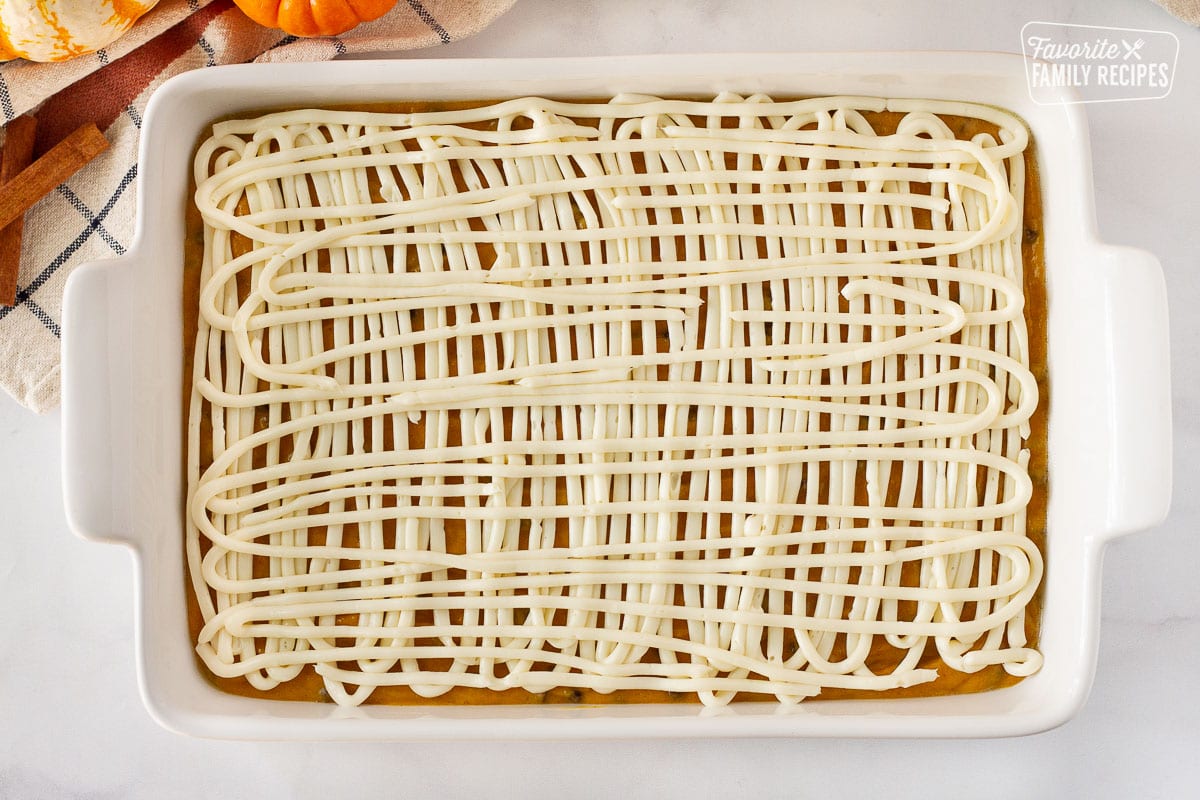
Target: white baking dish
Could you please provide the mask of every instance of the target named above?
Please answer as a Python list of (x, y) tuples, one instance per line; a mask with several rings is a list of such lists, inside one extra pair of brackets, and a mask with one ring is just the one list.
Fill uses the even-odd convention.
[[(534, 60), (423, 60), (228, 67), (190, 73), (168, 82), (152, 98), (144, 123), (139, 176), (137, 240), (126, 257), (79, 267), (68, 282), (64, 315), (64, 488), (68, 520), (80, 537), (126, 544), (134, 551), (139, 580), (137, 642), (141, 691), (152, 714), (169, 729), (218, 738), (385, 739), (700, 736), (1000, 736), (1036, 732), (1064, 722), (1082, 705), (1092, 680), (1098, 635), (1101, 555), (1108, 539), (1157, 524), (1167, 512), (1171, 481), (1171, 439), (1166, 295), (1160, 265), (1146, 252), (1103, 245), (1095, 232), (1088, 136), (1084, 114), (1079, 105), (1038, 106), (1029, 99), (1021, 57), (998, 54), (938, 53), (727, 55)], [(693, 706), (361, 708), (256, 700), (227, 695), (209, 686), (196, 666), (186, 624), (181, 525), (181, 275), (187, 183), (193, 147), (205, 125), (217, 117), (271, 107), (396, 100), (508, 97), (535, 93), (563, 97), (599, 97), (623, 91), (702, 96), (723, 90), (793, 96), (837, 93), (970, 100), (1008, 108), (1027, 120), (1036, 144), (1044, 195), (1050, 380), (1048, 552), (1041, 640), (1045, 668), (1015, 687), (982, 694), (922, 699), (806, 702), (789, 709), (768, 701), (707, 710)]]

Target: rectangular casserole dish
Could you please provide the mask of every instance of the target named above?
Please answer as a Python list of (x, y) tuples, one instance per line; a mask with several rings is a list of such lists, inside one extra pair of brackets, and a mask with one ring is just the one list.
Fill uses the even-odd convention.
[[(137, 640), (140, 686), (150, 713), (168, 728), (197, 735), (249, 739), (589, 738), (647, 736), (1003, 736), (1041, 731), (1068, 720), (1085, 699), (1093, 675), (1099, 623), (1099, 576), (1103, 545), (1112, 537), (1154, 525), (1166, 515), (1170, 491), (1171, 435), (1165, 287), (1157, 260), (1145, 252), (1103, 245), (1096, 236), (1085, 116), (1077, 105), (1036, 105), (1029, 97), (1020, 56), (955, 52), (631, 57), (588, 59), (340, 62), (326, 65), (249, 65), (204, 70), (175, 78), (158, 90), (147, 110), (140, 153), (137, 237), (127, 256), (78, 268), (67, 283), (64, 318), (64, 495), (69, 523), (84, 538), (123, 543), (134, 551), (139, 583)], [(718, 709), (674, 705), (417, 707), (367, 706), (355, 708), (261, 700), (224, 694), (207, 683), (196, 663), (187, 627), (182, 547), (180, 298), (188, 180), (194, 144), (214, 118), (267, 108), (414, 100), (482, 99), (530, 95), (591, 98), (626, 92), (697, 96), (725, 90), (788, 96), (843, 94), (965, 100), (1001, 106), (1023, 118), (1031, 129), (1040, 169), (1044, 209), (1049, 387), (1049, 500), (1041, 643), (1045, 667), (1014, 687), (980, 694), (914, 699), (816, 701), (785, 708), (774, 702), (740, 703)]]

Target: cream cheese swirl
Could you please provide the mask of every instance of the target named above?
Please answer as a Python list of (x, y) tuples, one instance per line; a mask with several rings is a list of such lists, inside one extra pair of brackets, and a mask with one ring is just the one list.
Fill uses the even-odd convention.
[[(204, 248), (188, 433), (187, 558), (203, 621), (196, 649), (211, 672), (269, 690), (313, 666), (336, 703), (361, 704), (378, 686), (399, 685), (431, 698), (458, 686), (543, 692), (556, 687), (690, 691), (712, 706), (745, 691), (794, 702), (830, 687), (887, 691), (935, 678), (919, 661), (931, 647), (948, 669), (973, 672), (997, 663), (1016, 676), (1037, 670), (1042, 657), (1025, 642), (1026, 609), (1042, 578), (1042, 558), (1025, 531), (1032, 486), (1026, 441), (1038, 391), (1029, 363), (1020, 243), (1027, 130), (1016, 118), (990, 107), (938, 101), (827, 97), (785, 102), (723, 94), (708, 102), (626, 95), (601, 104), (526, 98), (462, 109), (409, 114), (305, 109), (217, 123), (195, 158), (196, 202), (204, 221)], [(981, 118), (998, 132), (959, 139), (947, 118)], [(876, 134), (867, 113), (899, 114), (894, 132)]]

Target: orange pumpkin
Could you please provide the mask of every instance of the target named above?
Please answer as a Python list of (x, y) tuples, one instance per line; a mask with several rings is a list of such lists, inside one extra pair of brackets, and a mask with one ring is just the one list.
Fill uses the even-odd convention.
[(267, 27), (278, 28), (290, 34), (304, 37), (336, 35), (347, 31), (361, 23), (378, 18), (395, 6), (397, 0), (234, 0), (237, 6), (253, 20)]
[(63, 61), (104, 48), (125, 33), (139, 18), (156, 5), (159, 0), (0, 0), (0, 59), (22, 58), (30, 61), (49, 62)]

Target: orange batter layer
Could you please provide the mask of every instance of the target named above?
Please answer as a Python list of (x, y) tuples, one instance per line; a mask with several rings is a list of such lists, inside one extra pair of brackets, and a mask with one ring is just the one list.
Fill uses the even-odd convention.
[[(1027, 535), (1044, 554), (1047, 487), (1046, 425), (1048, 402), (1045, 329), (1046, 300), (1041, 229), (1042, 203), (1033, 144), (1025, 152), (1024, 229), (1021, 246), (1024, 280), (1025, 316), (1029, 334), (1031, 368), (1039, 386), (1040, 402), (1031, 422), (1029, 473), (1035, 487), (1027, 512)], [(571, 703), (580, 704), (699, 703), (697, 694), (646, 690), (619, 690), (607, 693), (586, 689), (558, 688), (537, 694), (518, 688), (501, 691), (459, 686), (434, 699), (421, 697), (405, 686), (378, 686), (366, 702), (372, 704), (421, 705), (457, 705)], [(945, 668), (930, 642), (919, 667), (939, 669), (937, 680), (908, 688), (877, 691), (825, 688), (813, 699), (915, 697), (977, 692), (1013, 685), (1020, 680), (997, 665), (969, 674)], [(191, 372), (197, 326), (200, 271), (203, 254), (203, 228), (198, 210), (189, 202), (184, 265), (184, 289), (182, 301), (184, 381), (182, 394), (185, 450), (187, 409), (191, 394)], [(329, 702), (321, 677), (309, 666), (297, 678), (268, 691), (257, 690), (243, 679), (214, 677), (197, 658), (197, 667), (218, 689), (238, 695), (285, 700)], [(968, 139), (979, 133), (996, 134), (994, 126), (977, 119), (940, 115), (960, 139)], [(878, 636), (867, 663), (873, 671), (887, 671), (904, 653), (892, 648)], [(402, 103), (363, 107), (368, 110), (404, 113), (479, 105), (475, 102), (450, 104)], [(194, 642), (204, 622), (186, 576), (186, 565), (181, 565), (181, 583), (187, 595), (189, 632)], [(1040, 588), (1026, 609), (1026, 632), (1030, 648), (1037, 646), (1042, 597)], [(874, 130), (882, 135), (893, 131), (902, 114), (891, 112), (864, 113)], [(462, 524), (447, 519), (447, 549), (452, 552), (463, 552)], [(351, 524), (342, 536), (345, 546), (357, 546), (357, 535)], [(423, 441), (423, 423), (410, 426), (409, 441)], [(456, 414), (451, 416), (450, 445), (460, 442)], [(204, 414), (200, 442), (211, 442), (208, 414)], [(845, 651), (843, 634), (830, 657), (836, 661)], [(765, 695), (741, 693), (734, 700), (762, 700)], [(310, 542), (321, 542), (324, 532), (318, 528), (309, 532)], [(266, 575), (265, 559), (256, 560), (256, 576)], [(211, 452), (201, 452), (201, 470), (211, 463)], [(354, 614), (338, 618), (338, 624), (354, 624)], [(394, 541), (394, 524), (385, 533), (385, 541)], [(906, 618), (905, 604), (901, 602), (900, 618)], [(686, 624), (677, 621), (681, 634), (686, 632)], [(559, 532), (565, 545), (565, 529)]]

